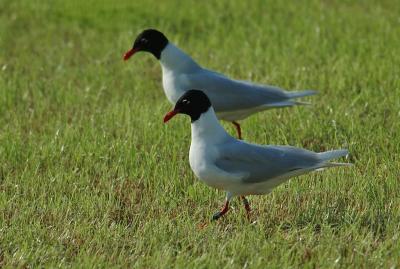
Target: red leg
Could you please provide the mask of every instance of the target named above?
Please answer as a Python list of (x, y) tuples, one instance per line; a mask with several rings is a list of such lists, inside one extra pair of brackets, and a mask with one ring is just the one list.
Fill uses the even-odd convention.
[(245, 207), (246, 211), (246, 212), (248, 219), (250, 219), (250, 215), (251, 211), (250, 205), (248, 201), (245, 197), (246, 196), (241, 196), (241, 198)]
[(213, 220), (217, 220), (228, 212), (229, 208), (229, 200), (226, 200), (226, 201), (223, 208), (218, 212), (213, 215)]
[(238, 138), (241, 139), (242, 139), (241, 132), (241, 128), (239, 123), (235, 121), (232, 121), (232, 125), (233, 123), (236, 129), (238, 134)]

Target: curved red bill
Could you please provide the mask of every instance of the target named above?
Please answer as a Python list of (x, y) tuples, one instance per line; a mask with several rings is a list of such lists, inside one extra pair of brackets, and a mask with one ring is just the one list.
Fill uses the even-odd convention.
[(124, 55), (123, 59), (126, 61), (127, 60), (138, 51), (140, 50), (137, 48), (132, 48), (131, 50), (127, 51)]
[(169, 120), (177, 114), (180, 112), (176, 110), (173, 110), (169, 112), (164, 116), (164, 123), (168, 122)]

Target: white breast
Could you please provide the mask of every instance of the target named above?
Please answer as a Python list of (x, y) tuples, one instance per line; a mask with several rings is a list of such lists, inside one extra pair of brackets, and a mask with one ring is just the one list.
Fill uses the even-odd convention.
[(202, 114), (199, 119), (193, 122), (191, 126), (192, 136), (189, 156), (190, 166), (197, 177), (208, 185), (220, 189), (228, 190), (241, 179), (242, 175), (232, 174), (218, 168), (215, 164), (216, 159), (219, 157), (218, 145), (225, 142), (230, 139), (232, 139), (226, 132), (218, 122), (213, 109), (210, 107), (208, 111)]
[(177, 73), (170, 70), (165, 70), (165, 68), (162, 68), (163, 74), (162, 78), (163, 86), (164, 91), (169, 102), (175, 105), (177, 101), (180, 97), (185, 92), (185, 88), (179, 78), (181, 74), (177, 74)]
[(196, 144), (192, 143), (190, 148), (189, 159), (190, 165), (195, 175), (202, 181), (208, 185), (215, 188), (222, 189), (226, 189), (227, 185), (231, 182), (231, 178), (227, 174), (223, 173), (214, 165), (214, 161), (217, 156), (217, 150), (213, 147), (208, 147), (204, 145), (200, 144)]

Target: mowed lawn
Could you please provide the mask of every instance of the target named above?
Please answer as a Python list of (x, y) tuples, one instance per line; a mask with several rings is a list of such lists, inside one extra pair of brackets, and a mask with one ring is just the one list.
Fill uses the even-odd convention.
[[(396, 268), (400, 266), (400, 124), (400, 6), (397, 1), (183, 1), (62, 1), (0, 0), (0, 266), (26, 268), (59, 267), (198, 268)], [(266, 196), (249, 197), (253, 209), (252, 224), (246, 219), (244, 209), (237, 199), (233, 200), (231, 212), (218, 222), (210, 222), (212, 214), (220, 208), (226, 194), (210, 188), (196, 179), (189, 166), (190, 120), (186, 117), (177, 117), (167, 124), (162, 123), (163, 116), (171, 107), (162, 90), (160, 65), (151, 54), (139, 53), (126, 63), (121, 58), (140, 31), (150, 27), (157, 28), (202, 65), (237, 78), (275, 85), (291, 90), (316, 89), (320, 94), (306, 99), (312, 106), (272, 110), (257, 114), (242, 122), (244, 138), (253, 143), (293, 145), (317, 151), (347, 147), (354, 166), (331, 169), (306, 175), (290, 180)], [(223, 123), (230, 133), (235, 134), (232, 124)]]

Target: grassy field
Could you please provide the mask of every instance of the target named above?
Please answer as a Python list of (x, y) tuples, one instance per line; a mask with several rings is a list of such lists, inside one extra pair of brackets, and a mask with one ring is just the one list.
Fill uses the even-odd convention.
[[(197, 1), (42, 1), (0, 0), (0, 267), (88, 267), (183, 268), (187, 266), (199, 268), (398, 268), (400, 264), (400, 185), (399, 181), (400, 159), (400, 7), (397, 1), (215, 1), (208, 4)], [(332, 169), (295, 178), (266, 196), (249, 198), (253, 208), (252, 225), (247, 221), (244, 210), (237, 200), (233, 200), (231, 212), (219, 222), (210, 222), (211, 215), (222, 205), (224, 193), (211, 189), (195, 178), (188, 164), (190, 137), (189, 118), (178, 117), (165, 126), (162, 122), (163, 115), (171, 108), (161, 88), (161, 67), (150, 54), (137, 54), (128, 62), (122, 62), (122, 54), (131, 47), (134, 38), (142, 30), (149, 27), (158, 28), (201, 64), (237, 78), (277, 85), (287, 89), (317, 89), (320, 95), (310, 98), (314, 106), (267, 111), (243, 121), (244, 139), (261, 144), (289, 144), (317, 151), (338, 148), (349, 148), (354, 167)], [(224, 123), (229, 132), (235, 134), (232, 125)]]

